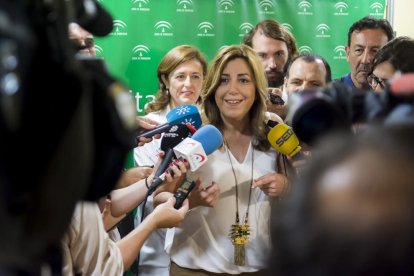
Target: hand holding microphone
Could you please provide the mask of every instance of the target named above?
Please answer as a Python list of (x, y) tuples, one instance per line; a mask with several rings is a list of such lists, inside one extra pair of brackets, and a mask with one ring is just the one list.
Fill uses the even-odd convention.
[(160, 149), (165, 153), (164, 157), (156, 170), (152, 179), (151, 184), (148, 191), (149, 196), (155, 189), (164, 179), (160, 180), (160, 175), (164, 174), (173, 158), (175, 157), (173, 148), (186, 138), (191, 136), (195, 130), (192, 126), (183, 124), (178, 124), (170, 127), (170, 128), (164, 135), (161, 141)]
[(269, 132), (267, 137), (272, 147), (276, 149), (279, 152), (287, 156), (292, 160), (291, 164), (297, 171), (306, 164), (306, 160), (310, 152), (301, 152), (302, 148), (299, 141), (292, 128), (286, 124), (273, 121), (270, 120), (266, 123), (272, 128)]
[[(219, 130), (215, 127), (211, 125), (207, 125), (197, 130), (191, 138), (186, 138), (175, 147), (167, 150), (175, 152), (177, 158), (181, 161), (186, 160), (189, 164), (190, 170), (194, 171), (196, 170), (207, 161), (207, 156), (216, 150), (222, 143), (222, 136)], [(167, 174), (171, 176), (178, 172), (175, 166), (168, 168), (168, 165), (171, 161), (174, 154), (171, 154), (171, 157), (166, 155), (163, 160), (162, 164), (167, 163), (161, 168), (166, 172), (154, 177), (148, 192), (150, 194), (164, 181)]]
[(194, 105), (181, 105), (174, 108), (166, 115), (167, 123), (158, 126), (153, 129), (139, 132), (136, 138), (137, 142), (142, 137), (149, 138), (157, 134), (165, 133), (171, 126), (179, 124), (189, 124), (198, 129), (201, 125), (201, 117), (197, 107)]
[(274, 149), (275, 149), (279, 152), (288, 156), (291, 157), (295, 156), (301, 149), (300, 145), (299, 140), (296, 136), (291, 127), (286, 124), (273, 121), (269, 120), (267, 124), (272, 127), (267, 136), (268, 140)]

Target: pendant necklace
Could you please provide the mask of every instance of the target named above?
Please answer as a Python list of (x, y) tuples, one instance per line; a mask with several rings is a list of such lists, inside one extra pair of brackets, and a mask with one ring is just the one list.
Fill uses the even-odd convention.
[(229, 235), (231, 241), (234, 247), (234, 264), (240, 266), (245, 266), (245, 247), (250, 241), (250, 235), (251, 229), (249, 223), (249, 211), (251, 196), (251, 188), (253, 181), (253, 174), (254, 154), (254, 150), (252, 147), (251, 168), (251, 177), (249, 191), (248, 202), (244, 220), (243, 223), (240, 223), (239, 209), (238, 198), (239, 198), (238, 191), (238, 182), (229, 151), (230, 151), (227, 141), (225, 140), (226, 149), (227, 155), (229, 159), (235, 181), (236, 199), (236, 213), (235, 224), (232, 224)]

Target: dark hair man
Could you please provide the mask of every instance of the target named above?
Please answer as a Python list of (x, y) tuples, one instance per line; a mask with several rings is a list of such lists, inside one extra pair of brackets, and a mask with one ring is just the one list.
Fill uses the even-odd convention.
[(387, 20), (383, 19), (378, 19), (368, 16), (367, 16), (354, 23), (350, 28), (348, 32), (348, 45), (345, 47), (347, 59), (350, 65), (351, 72), (337, 80), (353, 87), (367, 89), (369, 88), (367, 78), (372, 68), (372, 61), (375, 55), (381, 47), (393, 38), (393, 29)]
[[(295, 39), (291, 33), (281, 24), (275, 20), (268, 19), (258, 23), (243, 39), (243, 43), (253, 48), (257, 53), (265, 70), (269, 88), (273, 88), (269, 92), (281, 96), (281, 91), (275, 88), (279, 88), (283, 85), (284, 75), (284, 68), (287, 62), (292, 58), (298, 55), (298, 50)], [(283, 112), (284, 108), (283, 104), (274, 104), (268, 100), (268, 111), (274, 112), (283, 118), (284, 116)]]
[(288, 60), (297, 55), (298, 53), (296, 41), (292, 34), (281, 24), (275, 20), (268, 19), (260, 22), (243, 38), (243, 43), (253, 48), (258, 54), (261, 60), (263, 66), (266, 72), (269, 87), (280, 87), (283, 83), (283, 73), (284, 67)]

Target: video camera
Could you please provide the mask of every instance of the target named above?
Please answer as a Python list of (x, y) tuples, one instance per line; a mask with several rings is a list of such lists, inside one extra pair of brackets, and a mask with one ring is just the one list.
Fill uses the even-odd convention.
[(50, 262), (53, 249), (59, 247), (61, 239), (71, 219), (76, 202), (80, 200), (95, 200), (108, 194), (113, 188), (122, 171), (128, 153), (134, 146), (135, 114), (132, 97), (126, 88), (106, 71), (100, 60), (82, 61), (75, 58), (75, 50), (69, 40), (68, 29), (69, 22), (76, 22), (94, 35), (101, 36), (108, 34), (112, 29), (112, 18), (95, 0), (5, 0), (0, 2), (0, 199), (0, 245), (0, 272), (14, 271), (26, 272), (30, 275), (37, 275), (41, 264)]
[(353, 124), (361, 123), (376, 124), (414, 124), (414, 74), (404, 74), (397, 77), (388, 85), (383, 93), (353, 89), (343, 83), (335, 82), (329, 86), (315, 91), (305, 91), (297, 93), (291, 95), (288, 102), (288, 113), (286, 119), (287, 123), (292, 126), (293, 130), (300, 140), (310, 145), (314, 144), (319, 138), (333, 131), (341, 131), (350, 132)]

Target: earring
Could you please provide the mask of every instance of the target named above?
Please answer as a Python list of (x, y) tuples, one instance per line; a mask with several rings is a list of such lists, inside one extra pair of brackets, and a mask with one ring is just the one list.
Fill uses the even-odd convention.
[(169, 89), (167, 87), (166, 89), (165, 92), (166, 90), (166, 95), (169, 95)]

